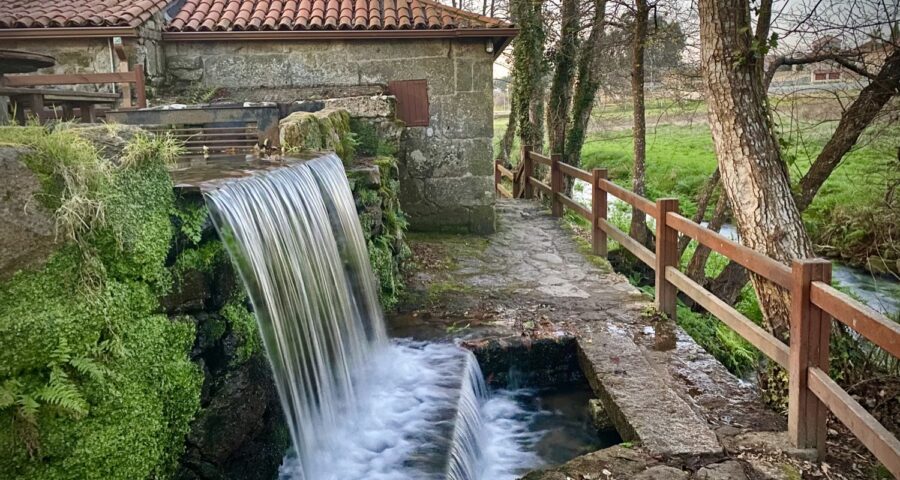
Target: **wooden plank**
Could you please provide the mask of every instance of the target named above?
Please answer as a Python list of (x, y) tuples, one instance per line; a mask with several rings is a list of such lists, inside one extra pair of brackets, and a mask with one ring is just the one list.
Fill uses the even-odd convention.
[(497, 168), (500, 173), (501, 177), (503, 177), (507, 178), (512, 181), (513, 179), (514, 181), (514, 176), (513, 172), (509, 170), (502, 165), (501, 164), (497, 164)]
[(590, 222), (592, 217), (591, 211), (582, 205), (578, 203), (571, 198), (567, 196), (562, 193), (557, 193), (558, 198), (563, 205), (576, 213)]
[(82, 73), (60, 74), (28, 75), (8, 75), (4, 77), (6, 86), (15, 87), (22, 87), (42, 85), (66, 85), (89, 84), (136, 82), (135, 76), (134, 72), (115, 72), (113, 73)]
[(672, 198), (657, 199), (656, 208), (659, 215), (656, 224), (656, 257), (657, 265), (655, 269), (655, 304), (657, 309), (675, 322), (677, 311), (677, 289), (666, 278), (666, 268), (672, 266), (676, 268), (679, 262), (678, 247), (678, 232), (666, 223), (667, 213), (671, 212), (679, 213), (678, 199)]
[(780, 341), (764, 329), (754, 323), (731, 306), (714, 295), (692, 280), (686, 275), (673, 267), (667, 267), (666, 272), (666, 277), (674, 286), (699, 304), (710, 313), (727, 325), (782, 367), (787, 368), (789, 360), (789, 347)]
[(657, 218), (657, 213), (656, 206), (653, 202), (619, 186), (610, 181), (605, 179), (602, 183), (602, 188), (606, 191), (614, 196), (640, 210), (654, 218)]
[(512, 193), (501, 184), (498, 183), (497, 186), (498, 193), (500, 193), (503, 197), (508, 198), (512, 198)]
[(896, 478), (900, 478), (900, 441), (825, 373), (821, 369), (813, 367), (808, 370), (808, 385), (811, 390), (831, 411), (869, 450)]
[(545, 156), (533, 151), (530, 152), (530, 157), (532, 160), (547, 166), (551, 166), (552, 161), (550, 157)]
[(110, 97), (90, 97), (81, 95), (74, 91), (73, 94), (44, 94), (44, 100), (48, 103), (60, 102), (75, 103), (87, 101), (96, 104), (104, 103), (107, 104), (114, 104), (121, 98), (116, 94), (108, 94)]
[(607, 169), (594, 169), (592, 172), (592, 210), (593, 214), (592, 221), (592, 250), (595, 255), (606, 257), (608, 253), (607, 250), (607, 236), (600, 226), (599, 219), (607, 220), (607, 193), (600, 188), (600, 181), (607, 178)]
[(592, 180), (592, 174), (586, 171), (560, 161), (560, 171), (564, 174), (569, 176), (575, 178), (582, 180), (590, 184)]
[(546, 184), (533, 177), (528, 177), (528, 183), (540, 190), (544, 195), (549, 196), (551, 195), (552, 191), (549, 185)]
[(813, 303), (837, 320), (853, 329), (869, 340), (896, 357), (900, 358), (900, 324), (894, 321), (825, 283), (821, 282), (813, 282), (810, 294), (810, 298)]
[(810, 289), (813, 281), (831, 282), (831, 263), (818, 259), (794, 260), (792, 268), (790, 335), (788, 410), (788, 431), (790, 440), (796, 447), (805, 449), (816, 448), (819, 458), (824, 458), (826, 442), (826, 429), (827, 409), (807, 387), (808, 369), (813, 367), (828, 370), (829, 359), (828, 355), (831, 321), (827, 314), (810, 302)]
[(656, 257), (654, 253), (639, 243), (604, 219), (599, 219), (600, 227), (608, 236), (619, 243), (643, 262), (651, 268), (655, 268), (656, 264)]
[(739, 244), (676, 213), (669, 213), (666, 220), (668, 225), (715, 251), (725, 256), (748, 269), (772, 281), (782, 287), (789, 289), (791, 285), (791, 269), (784, 265), (759, 252)]

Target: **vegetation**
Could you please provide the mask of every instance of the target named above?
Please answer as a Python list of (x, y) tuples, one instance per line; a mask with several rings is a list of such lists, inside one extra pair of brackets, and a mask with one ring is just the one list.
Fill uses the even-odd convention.
[(173, 233), (169, 216), (174, 204), (171, 181), (164, 165), (172, 147), (165, 139), (135, 138), (126, 149), (122, 164), (104, 163), (95, 147), (80, 136), (77, 130), (61, 127), (49, 130), (38, 128), (7, 128), (0, 131), (0, 143), (26, 145), (35, 152), (26, 158), (27, 165), (40, 176), (43, 188), (42, 202), (54, 210), (66, 243), (38, 270), (20, 272), (0, 286), (0, 343), (17, 347), (0, 351), (0, 421), (14, 428), (0, 430), (0, 471), (24, 479), (89, 479), (166, 477), (173, 471), (191, 420), (199, 407), (201, 373), (188, 357), (195, 335), (193, 325), (159, 315), (157, 297), (168, 290), (171, 278), (164, 265)]

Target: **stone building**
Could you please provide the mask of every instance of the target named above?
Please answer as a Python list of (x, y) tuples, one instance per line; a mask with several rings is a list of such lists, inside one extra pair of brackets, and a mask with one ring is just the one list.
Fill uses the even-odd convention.
[(14, 0), (0, 4), (0, 48), (32, 51), (56, 56), (58, 63), (51, 73), (111, 72), (118, 68), (113, 45), (124, 45), (130, 64), (143, 64), (150, 84), (160, 88), (225, 89), (231, 99), (241, 101), (269, 101), (292, 104), (345, 96), (396, 95), (398, 116), (407, 123), (401, 142), (401, 200), (415, 230), (447, 229), (488, 232), (494, 229), (491, 145), (493, 129), (492, 63), (517, 32), (510, 23), (449, 7), (430, 0), (245, 0), (72, 0), (58, 5), (38, 0)]

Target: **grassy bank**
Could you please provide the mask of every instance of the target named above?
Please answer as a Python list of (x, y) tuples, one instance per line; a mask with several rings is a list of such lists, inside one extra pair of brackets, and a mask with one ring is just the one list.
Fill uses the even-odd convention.
[[(866, 133), (852, 152), (848, 155), (826, 182), (804, 216), (808, 230), (821, 253), (856, 266), (870, 266), (877, 270), (886, 266), (877, 264), (882, 257), (892, 264), (900, 254), (900, 248), (894, 239), (897, 228), (897, 214), (887, 198), (890, 186), (898, 177), (896, 137), (900, 136), (900, 126)], [(696, 195), (716, 166), (716, 157), (709, 127), (704, 124), (680, 125), (660, 124), (649, 126), (647, 137), (647, 196), (652, 199), (671, 196), (678, 197), (683, 211), (692, 215), (696, 210)], [(612, 181), (630, 187), (633, 160), (631, 130), (614, 130), (591, 134), (585, 143), (582, 154), (582, 167), (588, 169), (600, 167), (607, 168)], [(788, 163), (792, 182), (796, 183), (806, 173), (811, 163), (821, 151), (838, 122), (830, 121), (817, 124), (794, 125), (791, 132), (782, 132), (784, 157)], [(495, 122), (495, 143), (499, 142), (506, 125), (506, 118), (497, 118)]]

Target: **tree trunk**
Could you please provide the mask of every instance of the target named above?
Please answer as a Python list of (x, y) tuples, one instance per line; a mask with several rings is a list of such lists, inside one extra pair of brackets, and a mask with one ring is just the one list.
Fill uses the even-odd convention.
[(495, 158), (506, 166), (509, 166), (511, 150), (513, 145), (515, 136), (518, 112), (516, 110), (517, 103), (511, 101), (510, 106), (510, 112), (508, 118), (508, 123), (498, 146), (498, 151)]
[[(637, 195), (646, 196), (645, 180), (646, 160), (646, 132), (644, 82), (644, 57), (649, 11), (647, 0), (635, 0), (635, 18), (633, 23), (632, 42), (632, 61), (631, 84), (633, 104), (633, 151), (634, 155), (632, 189)], [(650, 233), (646, 223), (645, 213), (637, 209), (632, 209), (630, 236), (645, 246), (650, 246)]]
[(598, 67), (602, 53), (601, 44), (605, 27), (605, 16), (606, 0), (594, 0), (594, 14), (592, 20), (592, 27), (587, 40), (582, 46), (578, 61), (576, 81), (572, 101), (572, 117), (569, 130), (566, 135), (565, 162), (576, 166), (580, 166), (580, 157), (587, 131), (596, 93), (599, 88)]
[(734, 305), (737, 301), (741, 291), (749, 280), (749, 272), (742, 266), (734, 262), (729, 262), (720, 274), (716, 278), (707, 283), (707, 289), (719, 298), (730, 305)]
[(565, 159), (565, 137), (569, 116), (569, 109), (571, 101), (573, 79), (575, 68), (575, 58), (577, 53), (578, 17), (578, 6), (576, 0), (561, 0), (561, 28), (559, 41), (554, 59), (555, 69), (551, 84), (548, 101), (546, 122), (548, 131), (550, 154), (561, 154)]
[[(806, 258), (812, 255), (812, 246), (791, 193), (786, 165), (781, 157), (776, 138), (771, 130), (761, 78), (762, 70), (758, 65), (763, 59), (751, 50), (750, 0), (700, 0), (701, 62), (709, 113), (709, 121), (716, 150), (723, 188), (731, 204), (743, 244), (788, 265), (793, 258)], [(787, 291), (755, 274), (752, 279), (768, 327), (779, 338), (786, 339), (789, 331), (790, 300)]]
[(540, 152), (543, 141), (543, 51), (545, 36), (543, 24), (541, 3), (530, 0), (511, 0), (510, 5), (511, 15), (521, 30), (513, 46), (513, 92), (511, 100), (515, 105), (510, 108), (518, 114), (516, 120), (521, 144), (531, 146)]
[(842, 116), (836, 130), (800, 182), (796, 198), (797, 206), (802, 213), (811, 203), (818, 191), (843, 158), (857, 142), (858, 138), (892, 97), (900, 92), (900, 49), (895, 49), (888, 57), (876, 77), (866, 86)]
[[(696, 223), (701, 223), (705, 216), (710, 201), (713, 195), (720, 183), (720, 177), (718, 168), (716, 168), (707, 181), (697, 199), (697, 211), (692, 219)], [(685, 250), (690, 242), (691, 238), (685, 235), (679, 237), (678, 248), (678, 258), (681, 258)]]
[[(686, 275), (696, 282), (702, 285), (707, 284), (707, 278), (705, 272), (705, 268), (712, 249), (704, 245), (700, 244), (695, 251), (686, 270)], [(727, 196), (722, 192), (719, 197), (712, 217), (708, 225), (708, 229), (719, 232), (726, 219), (729, 210)]]

